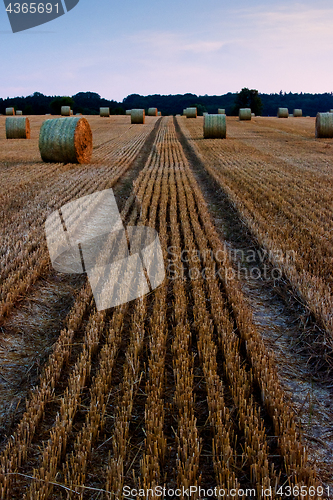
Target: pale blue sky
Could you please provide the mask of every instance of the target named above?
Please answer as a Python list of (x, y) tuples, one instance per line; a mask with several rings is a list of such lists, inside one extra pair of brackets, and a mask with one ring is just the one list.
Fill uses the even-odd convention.
[(119, 2), (107, 0), (81, 0), (74, 9), (56, 20), (24, 32), (13, 34), (3, 4), (0, 0), (0, 39), (1, 61), (0, 98), (31, 94), (36, 91), (49, 95), (72, 95), (81, 91), (94, 91), (106, 98), (120, 101), (129, 94), (170, 94), (191, 92), (200, 95), (207, 94), (211, 95), (238, 91), (243, 87), (255, 88), (262, 92), (331, 92), (333, 88), (332, 56), (333, 52), (333, 5), (329, 0), (303, 1), (211, 0), (123, 0)]

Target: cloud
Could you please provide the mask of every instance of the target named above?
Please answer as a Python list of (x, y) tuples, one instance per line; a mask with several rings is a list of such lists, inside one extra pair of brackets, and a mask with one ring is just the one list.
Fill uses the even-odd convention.
[(193, 33), (181, 34), (175, 32), (161, 31), (142, 31), (128, 37), (127, 40), (141, 50), (148, 50), (150, 54), (163, 55), (169, 57), (182, 56), (186, 53), (203, 54), (218, 52), (224, 47), (238, 42), (239, 41), (231, 38), (222, 37), (218, 35), (207, 37), (207, 33), (203, 33), (200, 38), (197, 32)]
[[(295, 4), (269, 10), (249, 9), (244, 9), (238, 12), (238, 18), (242, 26), (242, 29), (246, 29), (251, 35), (248, 40), (251, 45), (260, 41), (265, 41), (266, 45), (266, 49), (271, 46), (273, 48), (277, 45), (282, 49), (288, 48), (288, 51), (297, 51), (304, 52), (305, 48), (314, 51), (328, 43), (332, 44), (333, 38), (332, 30), (333, 16), (333, 8), (326, 9), (312, 8), (307, 7), (301, 4)], [(265, 51), (265, 45), (260, 48)], [(288, 52), (285, 54), (288, 58)]]

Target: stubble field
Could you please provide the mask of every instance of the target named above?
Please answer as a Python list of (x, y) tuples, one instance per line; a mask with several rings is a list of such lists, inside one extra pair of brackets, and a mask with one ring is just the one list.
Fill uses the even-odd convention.
[[(1, 212), (0, 289), (0, 495), (1, 499), (136, 498), (143, 491), (162, 485), (167, 489), (201, 487), (206, 494), (193, 491), (192, 498), (206, 498), (215, 487), (214, 498), (322, 498), (333, 492), (333, 398), (332, 239), (333, 149), (329, 140), (314, 140), (314, 118), (256, 118), (247, 123), (227, 117), (227, 140), (202, 139), (202, 119), (146, 117), (146, 125), (131, 125), (129, 116), (105, 118), (88, 117), (95, 143), (90, 165), (42, 164), (38, 149), (38, 132), (44, 117), (31, 117), (32, 140), (5, 140), (4, 117), (0, 117), (0, 208)], [(151, 226), (159, 232), (167, 276), (162, 285), (144, 297), (106, 311), (97, 311), (86, 275), (65, 275), (52, 270), (43, 226), (48, 215), (69, 201), (112, 187), (125, 224)]]

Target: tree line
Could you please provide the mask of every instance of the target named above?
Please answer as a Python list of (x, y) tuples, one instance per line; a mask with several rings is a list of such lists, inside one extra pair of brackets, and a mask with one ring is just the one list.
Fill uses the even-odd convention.
[(218, 108), (224, 108), (227, 115), (237, 115), (240, 107), (250, 107), (256, 115), (276, 116), (278, 107), (287, 107), (290, 113), (296, 108), (302, 109), (304, 115), (314, 116), (319, 112), (324, 112), (333, 109), (333, 92), (320, 94), (281, 92), (268, 94), (260, 93), (255, 89), (242, 88), (239, 92), (211, 96), (207, 95), (200, 96), (191, 93), (172, 95), (162, 95), (158, 94), (143, 96), (136, 94), (129, 95), (120, 102), (103, 98), (99, 94), (92, 92), (80, 92), (72, 96), (49, 96), (36, 92), (26, 97), (17, 97), (4, 99), (0, 98), (0, 114), (4, 114), (7, 107), (14, 107), (23, 111), (23, 115), (34, 114), (40, 115), (48, 113), (60, 114), (61, 105), (70, 105), (74, 112), (88, 115), (99, 114), (99, 107), (110, 107), (110, 114), (124, 114), (128, 109), (157, 107), (165, 115), (171, 115), (182, 114), (185, 107), (197, 107), (199, 116), (205, 112), (216, 113)]

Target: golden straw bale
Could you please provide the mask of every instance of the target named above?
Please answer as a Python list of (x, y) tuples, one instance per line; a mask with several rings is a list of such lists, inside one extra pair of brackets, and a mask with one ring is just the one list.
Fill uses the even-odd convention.
[(143, 109), (132, 109), (131, 112), (131, 124), (144, 124), (145, 122), (145, 110)]
[(219, 108), (218, 110), (218, 114), (226, 114), (225, 111), (225, 109), (223, 108)]
[(23, 115), (23, 114), (22, 110), (17, 110), (16, 113), (16, 115)]
[(152, 107), (148, 109), (148, 116), (157, 116), (158, 111), (157, 108)]
[(239, 120), (251, 120), (251, 108), (240, 108), (239, 111)]
[(126, 115), (131, 115), (131, 110), (126, 110)]
[(108, 107), (100, 107), (100, 117), (109, 117), (110, 115), (110, 108)]
[(197, 109), (198, 108), (194, 107), (189, 108), (191, 107), (187, 108), (186, 109), (186, 113), (185, 113), (187, 118), (197, 118)]
[(71, 110), (70, 106), (61, 106), (61, 116), (70, 116), (71, 114)]
[(315, 128), (315, 137), (318, 138), (333, 138), (333, 113), (326, 112), (328, 113), (317, 113), (316, 117)]
[(21, 116), (23, 117), (6, 117), (6, 139), (30, 139), (30, 123), (28, 118)]
[(73, 163), (87, 163), (90, 161), (92, 152), (92, 134), (90, 126), (87, 120), (82, 117), (69, 117), (67, 118), (59, 118), (46, 120), (41, 126), (39, 138), (39, 147), (41, 155), (43, 161), (48, 162)]
[(207, 114), (204, 118), (203, 133), (204, 131), (204, 138), (226, 138), (226, 114), (213, 114), (209, 115)]
[(288, 108), (278, 108), (277, 117), (282, 118), (287, 118), (289, 117), (289, 113)]
[(296, 117), (302, 117), (302, 109), (294, 109), (293, 112), (293, 116)]
[(10, 108), (6, 108), (6, 114), (7, 116), (14, 115), (15, 115), (15, 109), (12, 107), (8, 107)]

